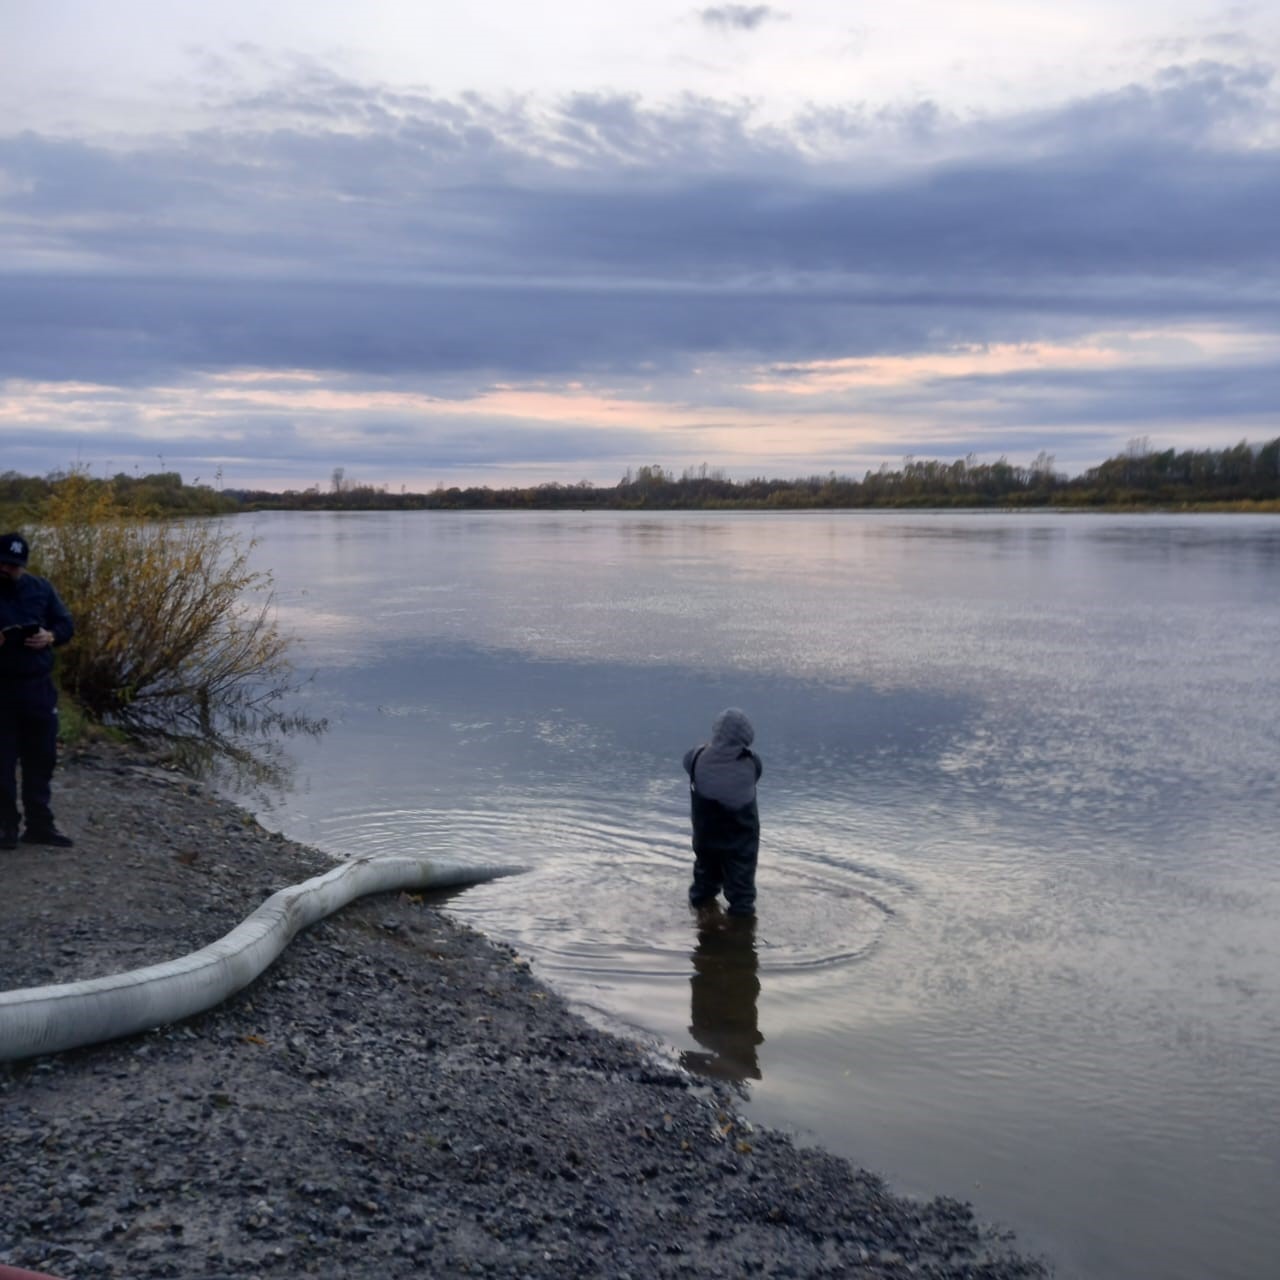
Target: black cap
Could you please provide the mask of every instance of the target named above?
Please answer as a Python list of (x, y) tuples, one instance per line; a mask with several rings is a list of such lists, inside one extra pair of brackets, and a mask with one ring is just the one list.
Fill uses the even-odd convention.
[(0, 563), (12, 564), (25, 567), (28, 561), (30, 548), (28, 542), (20, 533), (14, 532), (0, 535)]

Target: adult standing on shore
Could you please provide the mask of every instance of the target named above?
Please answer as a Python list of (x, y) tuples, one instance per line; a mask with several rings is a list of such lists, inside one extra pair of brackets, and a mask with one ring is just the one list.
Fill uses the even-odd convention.
[(26, 571), (30, 549), (26, 538), (17, 532), (0, 535), (0, 849), (14, 849), (18, 842), (19, 816), (17, 774), (20, 765), (22, 812), (26, 822), (22, 837), (24, 843), (69, 847), (74, 842), (57, 829), (51, 807), (51, 781), (56, 761), (58, 726), (57, 692), (52, 679), (53, 648), (70, 641), (74, 629), (71, 616), (49, 581)]

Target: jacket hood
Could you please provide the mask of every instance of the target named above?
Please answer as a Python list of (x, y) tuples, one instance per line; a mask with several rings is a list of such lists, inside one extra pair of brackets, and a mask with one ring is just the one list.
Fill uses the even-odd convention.
[(737, 708), (728, 708), (718, 715), (712, 726), (712, 746), (744, 748), (749, 747), (754, 738), (754, 729), (746, 714)]

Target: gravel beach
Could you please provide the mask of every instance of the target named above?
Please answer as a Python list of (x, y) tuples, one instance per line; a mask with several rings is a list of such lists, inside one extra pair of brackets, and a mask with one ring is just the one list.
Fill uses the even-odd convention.
[[(435, 898), (398, 894), (363, 900), (299, 936), (263, 977), (222, 1006), (179, 1025), (61, 1055), (0, 1066), (0, 1263), (78, 1280), (94, 1278), (399, 1277), (944, 1277), (1000, 1280), (1047, 1275), (1047, 1268), (975, 1222), (966, 1205), (944, 1198), (924, 1203), (894, 1196), (878, 1178), (778, 1133), (752, 1128), (738, 1115), (733, 1095), (679, 1071), (646, 1046), (594, 1030), (533, 976), (519, 956), (452, 921)], [(2, 851), (0, 990), (94, 977), (177, 957), (221, 937), (273, 892), (332, 866), (325, 856), (276, 837), (209, 789), (132, 748), (98, 746), (66, 756), (55, 779), (55, 811), (76, 848)]]

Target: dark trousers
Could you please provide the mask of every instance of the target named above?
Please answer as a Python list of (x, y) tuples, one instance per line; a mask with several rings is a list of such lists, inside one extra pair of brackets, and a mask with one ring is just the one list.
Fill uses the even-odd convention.
[(19, 822), (17, 774), (20, 765), (22, 808), (28, 831), (46, 831), (54, 826), (54, 818), (50, 806), (51, 780), (56, 762), (58, 726), (56, 689), (48, 676), (38, 676), (25, 679), (0, 679), (0, 828), (16, 830)]
[(704, 846), (702, 851), (696, 852), (692, 883), (689, 890), (689, 901), (694, 908), (709, 903), (723, 888), (728, 904), (729, 915), (751, 916), (754, 912), (756, 896), (755, 880), (758, 848), (709, 849)]
[(688, 899), (695, 908), (711, 902), (720, 890), (724, 889), (730, 915), (747, 916), (754, 914), (756, 896), (755, 881), (760, 835), (759, 815), (754, 797), (748, 804), (733, 808), (704, 796), (691, 783), (690, 798), (695, 866)]

